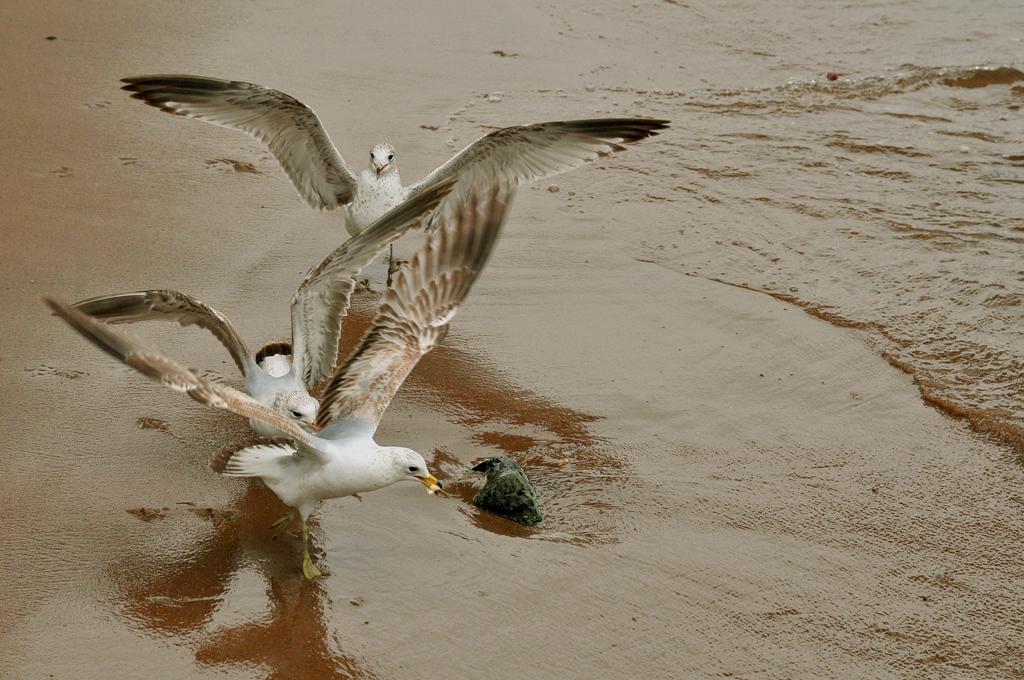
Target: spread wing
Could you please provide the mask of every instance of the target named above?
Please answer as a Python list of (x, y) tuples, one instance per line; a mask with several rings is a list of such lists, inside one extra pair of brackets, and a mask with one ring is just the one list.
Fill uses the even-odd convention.
[(371, 262), (391, 243), (411, 228), (417, 226), (424, 215), (435, 207), (452, 188), (453, 180), (445, 179), (427, 188), (385, 214), (368, 227), (344, 243), (309, 271), (293, 297), (291, 309), (293, 345), (295, 369), (310, 390), (333, 373), (336, 365), (343, 318), (347, 311), (358, 273)]
[(657, 134), (669, 126), (667, 120), (632, 118), (615, 118), (549, 122), (530, 125), (508, 127), (490, 133), (476, 140), (416, 184), (407, 188), (410, 196), (444, 177), (458, 177), (457, 185), (431, 218), (432, 226), (439, 219), (450, 220), (473, 190), (479, 193), (493, 187), (510, 188), (566, 172), (606, 154), (623, 150), (623, 144), (635, 142)]
[(314, 111), (296, 99), (282, 92), (250, 83), (184, 75), (154, 75), (123, 78), (124, 89), (133, 93), (132, 97), (168, 113), (184, 116), (243, 131), (265, 144), (284, 169), (294, 186), (309, 205), (315, 208), (331, 210), (351, 201), (356, 189), (356, 180), (326, 132)]
[(509, 197), (506, 192), (495, 190), (484, 201), (478, 201), (473, 193), (453, 220), (441, 222), (423, 247), (400, 272), (380, 303), (374, 322), (351, 357), (335, 374), (325, 390), (317, 416), (316, 426), (323, 428), (334, 423), (335, 427), (321, 435), (329, 437), (336, 429), (362, 424), (374, 431), (392, 398), (420, 358), (442, 339), (449, 323), (485, 264), (502, 225)]
[(211, 332), (227, 350), (243, 375), (246, 375), (251, 359), (251, 355), (246, 345), (228, 319), (216, 310), (195, 298), (176, 290), (149, 290), (90, 298), (74, 304), (75, 308), (88, 315), (110, 323), (132, 323), (149, 320), (158, 320), (176, 322), (185, 327), (195, 325)]
[(313, 438), (293, 421), (279, 414), (240, 391), (204, 379), (158, 352), (147, 347), (134, 337), (92, 317), (61, 301), (44, 296), (43, 300), (56, 315), (60, 317), (84, 337), (105, 352), (150, 378), (176, 391), (185, 393), (196, 401), (252, 419), (260, 421), (284, 434), (298, 443), (313, 447)]

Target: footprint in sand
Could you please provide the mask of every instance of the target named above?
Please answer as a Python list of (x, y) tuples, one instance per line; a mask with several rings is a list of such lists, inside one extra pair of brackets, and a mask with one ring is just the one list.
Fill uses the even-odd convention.
[(133, 157), (117, 157), (122, 166), (133, 166), (138, 165), (138, 159)]
[(94, 110), (99, 110), (108, 108), (113, 102), (109, 100), (101, 100), (96, 102), (88, 103), (85, 105), (87, 109)]
[(42, 365), (35, 367), (27, 367), (24, 370), (30, 373), (31, 377), (54, 376), (73, 380), (88, 374), (86, 372), (74, 369), (62, 368), (46, 365)]
[(209, 519), (216, 527), (234, 516), (234, 511), (209, 507), (197, 507), (193, 502), (181, 501), (174, 504), (179, 507), (164, 507), (160, 508), (142, 507), (125, 509), (127, 513), (147, 523), (156, 520), (162, 520), (174, 515), (181, 515), (187, 512), (204, 519)]
[(226, 158), (221, 158), (206, 161), (207, 166), (213, 168), (225, 169), (230, 168), (236, 172), (253, 174), (262, 176), (264, 174), (255, 167), (252, 163)]
[(206, 380), (211, 380), (219, 382), (227, 382), (230, 378), (214, 370), (208, 369), (203, 369), (199, 370), (193, 369), (194, 372), (202, 378)]
[(71, 177), (74, 175), (74, 171), (71, 167), (63, 166), (59, 168), (54, 170), (50, 170), (51, 174), (56, 174), (58, 177), (63, 178)]
[(171, 431), (168, 423), (160, 419), (142, 416), (136, 419), (139, 429), (147, 429), (160, 431), (180, 441), (183, 439)]
[(156, 418), (146, 417), (137, 417), (137, 423), (140, 429), (150, 429), (157, 430), (169, 433), (169, 426), (167, 422)]

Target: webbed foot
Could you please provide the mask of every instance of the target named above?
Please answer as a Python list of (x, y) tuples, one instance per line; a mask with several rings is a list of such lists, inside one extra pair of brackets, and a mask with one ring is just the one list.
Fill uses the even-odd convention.
[(308, 540), (309, 530), (308, 525), (304, 519), (301, 523), (301, 529), (303, 541), (303, 573), (306, 579), (311, 580), (322, 576), (322, 572), (318, 569), (312, 561), (309, 553), (308, 544)]
[(311, 559), (308, 551), (304, 551), (303, 562), (303, 573), (306, 579), (313, 580), (322, 576), (322, 572), (318, 569)]

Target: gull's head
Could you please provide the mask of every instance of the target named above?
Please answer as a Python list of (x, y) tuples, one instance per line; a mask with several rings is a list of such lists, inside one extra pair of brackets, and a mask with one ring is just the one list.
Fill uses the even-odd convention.
[(389, 143), (380, 143), (373, 147), (370, 152), (370, 169), (379, 177), (397, 171), (397, 167), (394, 148)]
[(289, 390), (279, 394), (274, 406), (277, 411), (303, 425), (307, 426), (314, 423), (319, 406), (319, 401), (303, 390)]
[(395, 447), (390, 449), (391, 464), (397, 481), (417, 481), (427, 488), (428, 493), (432, 494), (442, 489), (442, 484), (429, 472), (425, 459), (418, 453), (410, 449)]

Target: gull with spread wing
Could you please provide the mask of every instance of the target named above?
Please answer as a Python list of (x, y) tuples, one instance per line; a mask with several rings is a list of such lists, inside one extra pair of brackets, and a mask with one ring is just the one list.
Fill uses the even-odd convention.
[[(442, 220), (424, 245), (400, 271), (382, 299), (372, 325), (345, 364), (335, 371), (325, 390), (312, 432), (242, 392), (202, 378), (126, 333), (60, 301), (44, 296), (44, 302), (73, 328), (104, 351), (152, 379), (205, 404), (262, 422), (280, 436), (213, 454), (210, 465), (213, 470), (228, 476), (259, 477), (288, 506), (299, 513), (303, 547), (303, 573), (311, 579), (321, 575), (308, 552), (308, 518), (320, 501), (378, 489), (403, 480), (420, 481), (431, 493), (441, 488), (420, 454), (408, 448), (377, 445), (373, 436), (390, 401), (418, 361), (443, 338), (449, 324), (486, 262), (503, 223), (508, 196), (497, 191), (480, 202), (472, 194), (452, 220)], [(274, 526), (280, 530), (291, 521), (292, 510)]]
[[(320, 403), (309, 392), (331, 374), (337, 361), (342, 322), (348, 308), (358, 273), (396, 239), (419, 223), (451, 190), (452, 180), (445, 180), (434, 184), (426, 191), (397, 206), (355, 237), (349, 239), (309, 271), (293, 296), (291, 307), (292, 342), (268, 342), (253, 356), (233, 325), (224, 315), (200, 300), (176, 290), (151, 290), (95, 297), (74, 304), (78, 310), (109, 323), (130, 323), (152, 320), (176, 322), (184, 326), (195, 325), (211, 332), (227, 350), (243, 377), (248, 394), (264, 405), (301, 424), (312, 425)], [(250, 420), (251, 427), (258, 434), (271, 437), (278, 432), (259, 418)]]
[(451, 218), (471, 192), (489, 191), (491, 187), (509, 188), (557, 175), (607, 154), (623, 150), (625, 145), (657, 134), (669, 124), (665, 119), (617, 118), (558, 121), (502, 128), (479, 138), (414, 185), (403, 186), (398, 173), (395, 148), (384, 142), (370, 149), (369, 166), (356, 175), (349, 168), (313, 110), (288, 94), (252, 83), (186, 75), (153, 75), (124, 78), (124, 89), (133, 93), (132, 97), (166, 112), (244, 131), (267, 146), (302, 197), (313, 208), (332, 210), (344, 207), (347, 231), (354, 235), (395, 205), (443, 178), (456, 178), (455, 187), (433, 214), (428, 226), (442, 218)]

